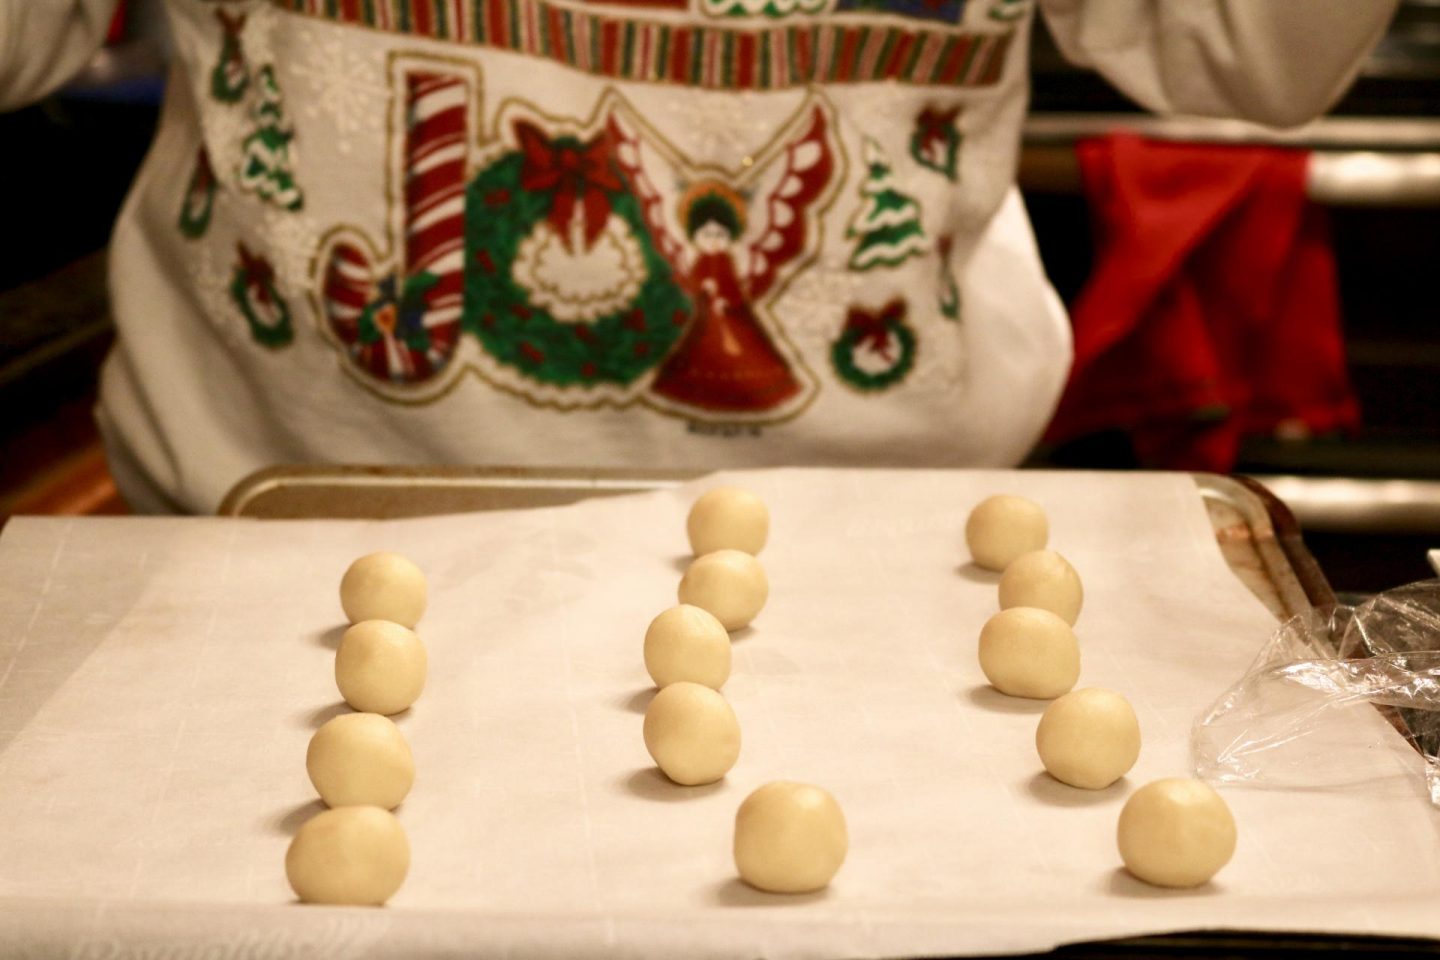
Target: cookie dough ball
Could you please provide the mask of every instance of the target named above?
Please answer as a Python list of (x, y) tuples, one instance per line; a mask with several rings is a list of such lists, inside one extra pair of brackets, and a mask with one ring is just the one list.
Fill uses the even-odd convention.
[(678, 598), (680, 603), (701, 607), (716, 617), (728, 631), (733, 631), (747, 626), (763, 607), (768, 597), (769, 585), (765, 570), (754, 557), (742, 551), (731, 549), (723, 549), (699, 557), (690, 564), (679, 585)]
[(1080, 654), (1078, 642), (1069, 625), (1062, 619), (1050, 611), (1024, 607), (1016, 607), (996, 613), (982, 628), (979, 640), (979, 663), (986, 677), (997, 690), (1011, 696), (1039, 699), (1052, 699), (1070, 691), (1078, 679), (1080, 668)]
[(1080, 578), (1070, 563), (1057, 552), (1049, 550), (1037, 550), (1025, 553), (1014, 559), (1005, 569), (999, 583), (999, 602), (1002, 609), (1024, 606), (1048, 610), (1059, 616), (1073, 627), (1079, 615), (1083, 602), (1083, 589)]
[(733, 549), (757, 556), (767, 541), (769, 526), (769, 512), (763, 501), (751, 491), (736, 487), (718, 487), (703, 494), (694, 502), (687, 519), (687, 532), (692, 549), (696, 557), (723, 549)]
[(1211, 787), (1196, 779), (1176, 778), (1157, 780), (1135, 791), (1121, 811), (1117, 834), (1119, 851), (1127, 869), (1136, 877), (1151, 884), (1168, 887), (1194, 887), (1208, 882), (1232, 857), (1236, 842), (1236, 825), (1227, 804)]
[(410, 856), (408, 839), (397, 818), (386, 810), (373, 806), (347, 806), (321, 812), (301, 826), (287, 851), (285, 862), (287, 879), (298, 897), (305, 903), (351, 905), (381, 905), (400, 888), (408, 871)]
[(1047, 771), (1060, 782), (1084, 789), (1099, 790), (1109, 786), (1127, 773), (1138, 759), (1141, 743), (1140, 728), (1133, 708), (1121, 694), (1101, 688), (1086, 688), (1068, 693), (1055, 700), (1043, 713), (1036, 732), (1037, 751)]
[(644, 662), (648, 672), (659, 688), (681, 681), (689, 681), (719, 690), (730, 676), (732, 656), (730, 638), (724, 626), (709, 612), (697, 606), (683, 604), (664, 611), (652, 621), (644, 637)]
[(645, 714), (643, 732), (646, 748), (663, 773), (676, 783), (688, 786), (712, 783), (722, 778), (734, 766), (740, 751), (740, 728), (734, 711), (721, 694), (701, 684), (683, 681), (667, 685), (656, 694)]
[(396, 553), (378, 552), (361, 557), (352, 563), (343, 576), (340, 589), (341, 603), (347, 618), (353, 623), (369, 620), (388, 620), (413, 629), (425, 611), (427, 600), (427, 585), (423, 574), (413, 562)]
[(1028, 499), (1011, 495), (997, 495), (985, 499), (972, 510), (966, 523), (965, 536), (973, 561), (982, 568), (1001, 572), (1021, 554), (1045, 548), (1048, 538), (1048, 521), (1042, 507)]
[(772, 893), (807, 893), (827, 886), (842, 864), (848, 851), (848, 833), (843, 813), (832, 795), (815, 785), (776, 780), (757, 789), (746, 798), (737, 811), (734, 838), (734, 859), (741, 878), (753, 887)]
[(326, 722), (311, 739), (306, 756), (306, 771), (322, 800), (331, 807), (370, 805), (389, 810), (401, 804), (413, 785), (415, 770), (412, 752), (397, 726), (386, 717), (375, 713), (354, 713), (337, 716)]
[(355, 624), (344, 632), (336, 655), (335, 678), (341, 695), (351, 707), (358, 711), (389, 715), (405, 710), (414, 703), (424, 688), (427, 672), (427, 653), (422, 643), (414, 632), (398, 624), (382, 620), (369, 620)]

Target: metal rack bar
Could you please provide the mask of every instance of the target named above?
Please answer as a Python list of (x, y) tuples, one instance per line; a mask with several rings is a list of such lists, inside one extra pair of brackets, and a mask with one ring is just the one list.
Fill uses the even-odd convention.
[(1293, 130), (1276, 131), (1240, 121), (1119, 114), (1045, 114), (1029, 117), (1022, 132), (1025, 151), (1020, 168), (1021, 188), (1042, 192), (1077, 192), (1082, 185), (1072, 146), (1077, 140), (1123, 131), (1157, 139), (1213, 144), (1278, 146), (1313, 150), (1308, 176), (1307, 193), (1318, 203), (1335, 206), (1440, 206), (1440, 120), (1408, 119), (1326, 118)]

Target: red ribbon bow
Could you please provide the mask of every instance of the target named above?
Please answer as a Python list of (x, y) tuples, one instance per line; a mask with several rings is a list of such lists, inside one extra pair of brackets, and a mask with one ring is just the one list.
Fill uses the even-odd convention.
[(845, 334), (856, 333), (855, 346), (866, 345), (887, 362), (892, 361), (891, 347), (894, 342), (890, 335), (891, 325), (902, 323), (906, 310), (904, 299), (896, 298), (875, 312), (857, 307), (851, 308), (846, 315)]
[(587, 247), (594, 244), (612, 211), (607, 193), (623, 190), (623, 184), (611, 162), (611, 140), (603, 132), (590, 141), (576, 146), (555, 146), (540, 129), (520, 120), (515, 126), (523, 157), (519, 186), (528, 191), (553, 193), (552, 205), (547, 220), (565, 245), (569, 247), (569, 229), (578, 204), (581, 212), (583, 233)]
[(926, 106), (917, 118), (917, 126), (920, 136), (920, 142), (927, 145), (936, 142), (943, 143), (947, 142), (954, 128), (954, 123), (960, 112), (959, 106), (946, 111)]
[(216, 9), (215, 14), (221, 25), (226, 38), (238, 38), (245, 25), (248, 14), (242, 13), (232, 16), (222, 9)]
[(237, 246), (243, 280), (247, 287), (253, 290), (261, 303), (267, 305), (271, 304), (270, 285), (274, 282), (275, 273), (272, 264), (261, 254), (252, 254), (241, 241)]

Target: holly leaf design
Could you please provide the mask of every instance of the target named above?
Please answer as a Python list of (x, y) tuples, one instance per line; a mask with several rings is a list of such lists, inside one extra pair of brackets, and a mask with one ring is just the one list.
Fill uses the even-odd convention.
[(379, 341), (388, 334), (412, 350), (422, 352), (430, 348), (430, 333), (424, 324), (427, 294), (439, 281), (440, 277), (428, 271), (406, 277), (397, 292), (397, 275), (388, 275), (377, 284), (377, 297), (366, 306), (357, 323), (359, 344), (369, 345)]

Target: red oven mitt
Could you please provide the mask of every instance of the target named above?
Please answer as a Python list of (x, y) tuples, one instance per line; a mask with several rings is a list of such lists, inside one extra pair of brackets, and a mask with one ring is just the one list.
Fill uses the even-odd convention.
[(1301, 151), (1169, 143), (1121, 135), (1078, 143), (1077, 152), (1096, 235), (1096, 263), (1091, 277), (1072, 306), (1075, 340), (1075, 367), (1046, 439), (1056, 443), (1108, 429), (1129, 432), (1139, 460), (1148, 467), (1225, 472), (1233, 468), (1242, 436), (1285, 428), (1324, 434), (1356, 426), (1359, 414), (1345, 368), (1335, 265), (1325, 211), (1306, 200), (1307, 153)]

